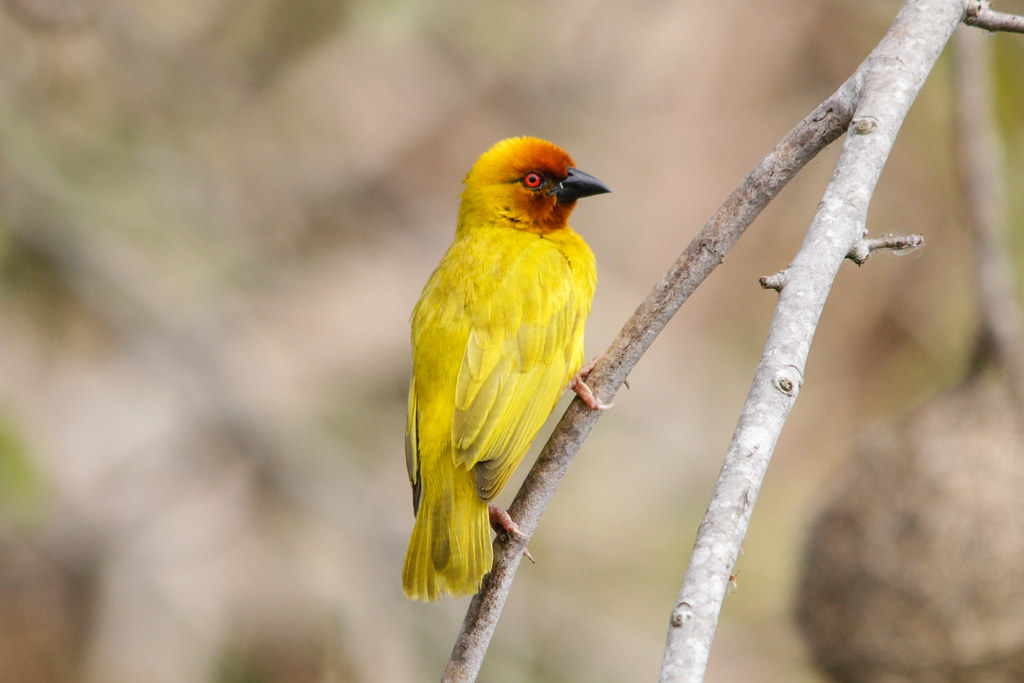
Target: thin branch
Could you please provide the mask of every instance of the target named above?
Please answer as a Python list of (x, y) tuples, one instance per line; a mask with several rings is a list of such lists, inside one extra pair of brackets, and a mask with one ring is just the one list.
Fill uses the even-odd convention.
[(991, 10), (989, 0), (968, 0), (964, 22), (969, 25), (991, 31), (1024, 33), (1024, 16), (1015, 15)]
[[(598, 399), (609, 402), (650, 345), (683, 303), (723, 259), (757, 215), (807, 163), (845, 131), (851, 120), (858, 84), (851, 78), (795, 126), (725, 200), (628, 320), (587, 380)], [(446, 681), (473, 681), (477, 675), (522, 556), (523, 542), (499, 536), (496, 540), (493, 570), (486, 576), (480, 592), (473, 598), (444, 675)], [(580, 400), (574, 400), (563, 415), (508, 511), (526, 534), (532, 534), (555, 489), (599, 417), (601, 412), (588, 410)]]
[(967, 222), (973, 239), (976, 283), (979, 314), (979, 351), (990, 351), (996, 363), (1008, 376), (1009, 388), (1017, 403), (1018, 411), (1024, 419), (1024, 324), (1018, 299), (1014, 270), (1006, 237), (1006, 193), (1001, 144), (993, 110), (991, 69), (987, 40), (977, 32), (963, 31), (957, 34), (955, 68), (956, 81), (958, 160), (959, 180), (968, 214)]
[(884, 249), (899, 252), (912, 251), (924, 245), (924, 236), (919, 234), (905, 235), (896, 235), (891, 232), (881, 237), (875, 238), (866, 238), (858, 241), (846, 256), (858, 265), (862, 265), (873, 252)]
[(952, 33), (964, 16), (964, 0), (907, 0), (882, 40), (857, 71), (863, 84), (850, 132), (845, 141), (834, 173), (800, 249), (788, 269), (786, 286), (782, 288), (765, 348), (697, 538), (670, 621), (660, 681), (702, 681), (721, 606), (773, 448), (801, 387), (807, 355), (823, 306), (840, 265), (864, 235), (868, 205), (882, 169), (911, 104)]

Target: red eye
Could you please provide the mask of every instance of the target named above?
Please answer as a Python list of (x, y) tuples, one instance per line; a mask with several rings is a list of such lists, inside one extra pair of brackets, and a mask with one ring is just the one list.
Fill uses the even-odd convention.
[(522, 179), (523, 184), (528, 188), (535, 189), (541, 186), (544, 178), (538, 172), (528, 172)]

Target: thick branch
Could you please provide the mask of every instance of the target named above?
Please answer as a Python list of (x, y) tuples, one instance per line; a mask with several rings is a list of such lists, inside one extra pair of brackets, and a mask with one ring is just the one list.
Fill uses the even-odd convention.
[[(851, 119), (857, 85), (852, 78), (796, 125), (725, 200), (626, 323), (587, 380), (599, 399), (609, 402), (650, 345), (687, 298), (721, 262), (753, 220), (803, 166), (845, 131)], [(485, 577), (481, 591), (473, 599), (444, 675), (444, 680), (467, 681), (475, 680), (521, 559), (523, 542), (501, 536), (496, 539), (493, 570)], [(572, 401), (527, 477), (509, 510), (525, 533), (531, 534), (567, 469), (601, 413), (586, 409), (580, 400)]]
[(775, 443), (799, 391), (810, 343), (830, 288), (841, 263), (864, 236), (868, 204), (897, 133), (912, 102), (953, 31), (965, 16), (963, 0), (908, 0), (883, 39), (858, 70), (863, 83), (854, 118), (833, 175), (803, 243), (787, 272), (765, 348), (697, 539), (670, 622), (660, 680), (697, 682), (702, 681), (719, 613)]
[(964, 23), (990, 31), (998, 31), (1024, 33), (1024, 17), (991, 10), (989, 0), (970, 0), (967, 5)]
[(979, 351), (988, 352), (1009, 378), (1008, 385), (1016, 400), (1019, 413), (1024, 417), (1024, 325), (1018, 300), (1014, 269), (1006, 239), (1006, 194), (1002, 158), (1002, 147), (993, 111), (991, 68), (986, 38), (977, 32), (961, 31), (956, 40), (957, 129), (959, 178), (968, 214), (967, 221), (974, 243), (975, 274), (979, 314)]

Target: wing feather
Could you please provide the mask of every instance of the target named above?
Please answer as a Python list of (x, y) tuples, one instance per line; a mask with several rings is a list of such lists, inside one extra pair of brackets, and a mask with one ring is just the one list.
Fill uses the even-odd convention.
[(487, 298), (494, 304), (480, 309), (475, 317), (458, 376), (452, 437), (456, 463), (475, 468), (478, 493), (487, 501), (499, 492), (516, 468), (565, 387), (574, 364), (582, 361), (582, 327), (589, 305), (589, 295), (585, 301), (575, 294), (573, 273), (564, 255), (547, 240), (538, 239), (521, 253), (502, 282), (500, 295)]
[(414, 515), (418, 510), (422, 488), (419, 472), (418, 452), (419, 448), (417, 430), (418, 415), (415, 385), (415, 377), (410, 382), (408, 405), (408, 417), (405, 446), (407, 470), (412, 490)]

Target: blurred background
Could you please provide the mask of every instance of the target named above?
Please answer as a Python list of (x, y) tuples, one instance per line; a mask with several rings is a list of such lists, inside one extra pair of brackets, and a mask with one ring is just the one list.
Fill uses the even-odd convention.
[[(643, 2), (422, 3), (321, 0), (174, 0), (2, 0), (0, 24), (0, 681), (419, 681), (439, 678), (469, 599), (426, 605), (405, 601), (398, 578), (413, 518), (403, 452), (409, 357), (408, 318), (422, 286), (452, 238), (461, 179), (479, 154), (498, 139), (523, 133), (552, 139), (614, 192), (579, 204), (572, 222), (598, 255), (599, 283), (587, 336), (588, 355), (599, 354), (707, 217), (782, 135), (848, 77), (881, 37), (900, 6), (899, 1)], [(486, 681), (651, 681), (659, 670), (667, 623), (696, 531), (759, 357), (777, 298), (756, 281), (785, 267), (798, 247), (836, 159), (833, 148), (811, 163), (759, 219), (653, 346), (588, 439), (529, 545), (538, 564), (523, 564), (480, 675)], [(812, 348), (805, 383), (764, 484), (712, 651), (707, 681), (823, 681), (800, 637), (793, 614), (803, 545), (834, 473), (859, 435), (889, 424), (967, 375), (978, 321), (970, 238), (957, 179), (950, 55), (947, 50), (910, 113), (871, 205), (870, 232), (924, 233), (928, 245), (906, 256), (878, 252), (862, 267), (844, 263)], [(1024, 38), (989, 37), (1011, 226), (1024, 225)], [(1010, 229), (1009, 254), (1024, 263), (1023, 232)], [(521, 471), (498, 501), (507, 505), (522, 479)]]

